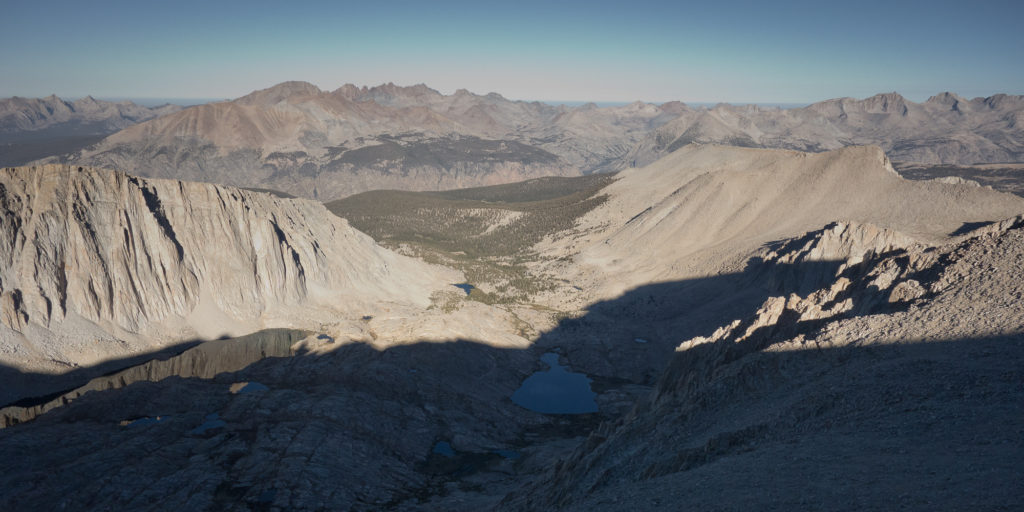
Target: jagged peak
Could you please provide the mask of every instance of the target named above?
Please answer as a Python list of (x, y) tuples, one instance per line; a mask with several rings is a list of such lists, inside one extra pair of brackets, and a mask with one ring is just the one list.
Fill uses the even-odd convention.
[(386, 106), (396, 99), (408, 99), (412, 98), (419, 99), (432, 96), (440, 97), (441, 93), (421, 83), (410, 86), (403, 86), (397, 85), (391, 82), (370, 87), (363, 86), (362, 88), (347, 84), (335, 92), (355, 101), (373, 101)]
[(946, 105), (950, 105), (958, 101), (965, 101), (965, 99), (956, 94), (952, 92), (946, 91), (935, 95), (928, 98), (924, 103), (934, 103)]
[(947, 107), (949, 110), (963, 113), (965, 106), (969, 106), (969, 102), (965, 99), (949, 91), (940, 93), (929, 98), (924, 103), (927, 105), (933, 105), (943, 107)]
[(388, 83), (375, 86), (368, 88), (364, 86), (362, 90), (369, 93), (378, 92), (401, 93), (406, 94), (413, 93), (417, 94), (430, 93), (441, 94), (435, 90), (422, 83), (409, 86), (396, 85), (393, 81)]
[(898, 113), (905, 116), (908, 112), (907, 100), (901, 95), (895, 92), (888, 93), (880, 93), (860, 101), (858, 103), (864, 107), (868, 111), (875, 111), (883, 113)]

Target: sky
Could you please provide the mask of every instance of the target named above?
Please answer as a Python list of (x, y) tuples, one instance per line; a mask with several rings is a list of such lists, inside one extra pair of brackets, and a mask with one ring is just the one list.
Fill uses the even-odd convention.
[(1016, 1), (759, 1), (578, 1), (452, 2), (423, 0), (291, 2), (185, 0), (168, 2), (5, 0), (0, 21), (0, 96), (132, 98), (234, 98), (287, 80), (304, 80), (330, 91), (342, 85), (425, 84), (448, 95), (461, 87), (479, 94), (497, 92), (508, 98), (546, 101), (804, 103), (845, 96), (861, 98), (892, 90), (918, 102), (945, 90), (968, 97), (1024, 93), (1024, 2)]

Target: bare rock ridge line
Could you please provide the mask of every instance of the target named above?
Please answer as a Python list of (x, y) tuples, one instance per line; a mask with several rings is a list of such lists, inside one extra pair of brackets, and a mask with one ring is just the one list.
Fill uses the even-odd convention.
[(459, 280), (457, 273), (404, 257), (382, 248), (313, 200), (276, 198), (271, 195), (209, 184), (138, 178), (117, 172), (63, 165), (0, 169), (0, 356), (22, 368), (47, 367), (57, 361), (70, 361), (77, 365), (182, 339), (244, 334), (264, 327), (314, 324), (325, 309), (341, 316), (372, 314), (381, 303), (427, 306), (433, 289)]
[(946, 92), (916, 104), (892, 92), (865, 99), (840, 98), (794, 109), (725, 105), (697, 109), (675, 101), (659, 105), (637, 102), (623, 106), (599, 108), (594, 105), (571, 107), (508, 100), (497, 94), (478, 95), (462, 90), (447, 96), (423, 85), (401, 87), (389, 84), (371, 88), (346, 85), (329, 92), (303, 82), (287, 82), (234, 100), (197, 106), (131, 126), (82, 151), (49, 160), (116, 168), (138, 175), (263, 187), (328, 201), (371, 189), (431, 190), (498, 184), (548, 175), (566, 176), (643, 166), (689, 143), (711, 143), (820, 152), (852, 145), (879, 144), (894, 160), (933, 163), (1024, 162), (1024, 97), (1004, 95), (967, 99)]

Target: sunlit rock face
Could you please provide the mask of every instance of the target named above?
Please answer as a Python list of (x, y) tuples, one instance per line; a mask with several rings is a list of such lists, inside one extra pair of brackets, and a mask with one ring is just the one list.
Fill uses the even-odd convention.
[(261, 327), (309, 324), (326, 311), (371, 314), (375, 304), (390, 302), (425, 307), (433, 290), (459, 279), (458, 273), (405, 258), (383, 248), (314, 201), (283, 199), (266, 194), (206, 184), (143, 179), (116, 172), (62, 165), (0, 169), (0, 330), (1, 362), (23, 368), (55, 361), (77, 365), (154, 346), (160, 342), (252, 332)]

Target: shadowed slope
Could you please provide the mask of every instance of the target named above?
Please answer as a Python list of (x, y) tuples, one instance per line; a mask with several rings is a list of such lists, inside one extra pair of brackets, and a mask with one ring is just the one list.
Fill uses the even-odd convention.
[(621, 419), (603, 424), (565, 460), (505, 501), (508, 509), (625, 510), (695, 507), (717, 510), (763, 509), (767, 510), (888, 508), (894, 503), (909, 509), (1010, 508), (1021, 490), (1020, 442), (1024, 351), (1024, 305), (1024, 223), (1019, 216), (941, 247), (898, 249), (839, 266), (833, 282), (810, 294), (770, 297), (754, 314), (723, 324), (715, 333), (683, 341), (652, 393)]

